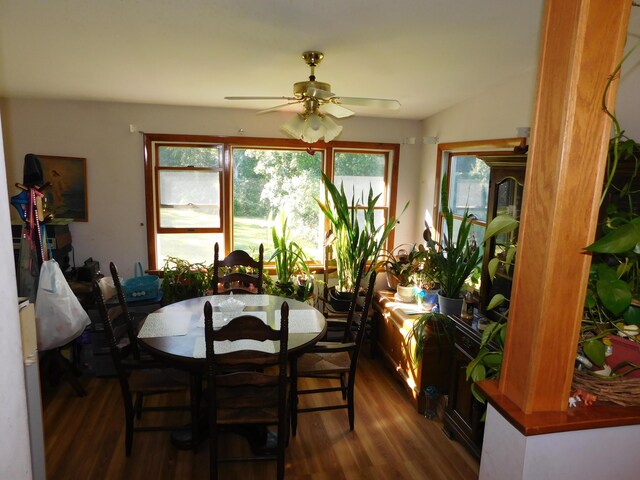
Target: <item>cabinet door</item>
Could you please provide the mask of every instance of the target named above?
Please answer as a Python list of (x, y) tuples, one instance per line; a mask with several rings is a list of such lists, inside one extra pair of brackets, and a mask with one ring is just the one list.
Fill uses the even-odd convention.
[[(494, 311), (486, 311), (486, 307), (493, 296), (499, 293), (510, 299), (512, 279), (515, 257), (508, 261), (510, 251), (514, 251), (517, 241), (518, 230), (498, 235), (489, 240), (485, 246), (481, 282), (481, 301), (482, 311), (488, 316), (495, 319), (504, 314), (508, 306), (506, 303)], [(525, 171), (525, 156), (515, 157), (500, 157), (500, 161), (493, 160), (494, 157), (480, 157), (488, 163), (491, 168), (487, 219), (488, 223), (497, 216), (503, 214), (508, 214), (519, 220), (522, 203)], [(492, 281), (489, 275), (488, 270), (489, 263), (495, 256), (501, 260), (495, 276)]]

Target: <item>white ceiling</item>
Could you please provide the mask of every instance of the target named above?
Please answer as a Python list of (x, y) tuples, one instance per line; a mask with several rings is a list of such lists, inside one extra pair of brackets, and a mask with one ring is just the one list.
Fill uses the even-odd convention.
[(0, 0), (0, 96), (95, 100), (261, 109), (278, 104), (272, 101), (227, 101), (223, 96), (246, 95), (289, 96), (294, 82), (307, 80), (308, 69), (300, 57), (304, 50), (321, 50), (326, 56), (316, 72), (317, 80), (331, 83), (333, 92), (342, 96), (396, 98), (403, 105), (397, 112), (353, 107), (359, 115), (412, 119), (422, 119), (524, 72), (534, 71), (537, 61), (538, 39), (543, 0), (82, 0)]

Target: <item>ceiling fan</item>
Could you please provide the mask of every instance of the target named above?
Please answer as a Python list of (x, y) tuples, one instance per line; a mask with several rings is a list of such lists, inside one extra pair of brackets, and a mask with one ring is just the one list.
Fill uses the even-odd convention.
[(275, 111), (294, 104), (303, 104), (303, 112), (296, 115), (281, 126), (288, 135), (312, 144), (324, 137), (325, 142), (331, 141), (342, 131), (342, 127), (337, 125), (328, 115), (338, 118), (346, 118), (355, 113), (342, 105), (361, 106), (395, 110), (401, 107), (398, 100), (355, 97), (340, 97), (331, 92), (331, 85), (327, 83), (316, 81), (315, 69), (324, 57), (323, 52), (311, 51), (302, 53), (302, 58), (310, 68), (309, 81), (296, 82), (293, 87), (293, 96), (226, 96), (226, 100), (287, 100), (287, 102), (258, 112), (263, 113)]

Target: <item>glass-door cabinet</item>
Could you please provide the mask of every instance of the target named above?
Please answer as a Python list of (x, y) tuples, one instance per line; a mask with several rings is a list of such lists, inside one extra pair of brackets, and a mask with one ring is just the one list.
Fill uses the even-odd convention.
[[(518, 229), (512, 232), (497, 235), (488, 241), (484, 249), (480, 294), (481, 312), (493, 319), (497, 319), (507, 311), (508, 307), (508, 301), (493, 310), (486, 310), (492, 297), (499, 293), (510, 299), (515, 256), (513, 253), (517, 244)], [(488, 198), (487, 223), (497, 216), (506, 213), (519, 220), (521, 211), (526, 164), (526, 154), (507, 156), (479, 156), (490, 168), (490, 174)], [(489, 263), (495, 256), (499, 259), (498, 265), (493, 282), (489, 277)]]

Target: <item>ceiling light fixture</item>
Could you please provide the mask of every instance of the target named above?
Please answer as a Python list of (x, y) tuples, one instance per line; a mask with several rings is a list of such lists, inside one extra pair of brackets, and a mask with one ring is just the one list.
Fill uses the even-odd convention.
[(310, 98), (304, 102), (304, 112), (296, 115), (291, 118), (281, 126), (282, 130), (290, 136), (308, 143), (314, 143), (323, 138), (325, 142), (329, 142), (338, 136), (341, 132), (343, 127), (336, 124), (330, 117), (319, 112), (319, 103), (316, 99)]

